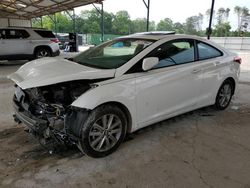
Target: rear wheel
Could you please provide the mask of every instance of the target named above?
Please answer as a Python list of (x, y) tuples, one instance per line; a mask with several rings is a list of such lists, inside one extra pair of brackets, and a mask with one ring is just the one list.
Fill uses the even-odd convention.
[(103, 157), (112, 153), (117, 149), (124, 139), (126, 132), (127, 122), (126, 117), (122, 110), (115, 106), (109, 105), (104, 105), (106, 106), (101, 106), (92, 111), (83, 126), (82, 131), (81, 149), (88, 155), (92, 157)]
[(216, 108), (220, 110), (222, 110), (226, 109), (229, 105), (231, 101), (233, 93), (233, 85), (231, 81), (227, 80), (226, 81), (225, 80), (219, 89), (218, 93), (217, 94), (215, 105)]
[(35, 58), (37, 59), (45, 57), (50, 57), (51, 55), (51, 53), (49, 49), (45, 48), (38, 48), (35, 53)]

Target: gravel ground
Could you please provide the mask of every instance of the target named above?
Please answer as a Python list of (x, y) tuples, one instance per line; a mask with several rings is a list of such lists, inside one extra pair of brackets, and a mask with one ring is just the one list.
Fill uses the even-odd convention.
[[(247, 62), (243, 67), (243, 76), (239, 85), (239, 90), (230, 107), (224, 111), (217, 111), (210, 107), (197, 110), (153, 125), (129, 135), (127, 139), (115, 153), (105, 158), (97, 159), (90, 158), (79, 153), (77, 149), (64, 149), (52, 154), (42, 147), (25, 132), (23, 125), (17, 125), (13, 122), (11, 102), (13, 91), (12, 83), (3, 77), (16, 70), (20, 65), (0, 65), (0, 160), (0, 187), (52, 187), (56, 188), (81, 187), (87, 188), (92, 187), (108, 188), (113, 187), (125, 188), (134, 187), (146, 187), (205, 188), (209, 187), (228, 188), (250, 188), (250, 103), (250, 80)], [(245, 55), (245, 62), (249, 56)]]

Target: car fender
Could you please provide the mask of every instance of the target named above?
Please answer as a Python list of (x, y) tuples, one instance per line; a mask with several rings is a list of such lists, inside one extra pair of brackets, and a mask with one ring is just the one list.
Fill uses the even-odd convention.
[(128, 110), (130, 114), (132, 121), (132, 129), (131, 131), (136, 128), (136, 107), (135, 80), (131, 79), (130, 80), (126, 80), (118, 82), (101, 85), (91, 89), (84, 93), (74, 101), (71, 105), (71, 106), (92, 110), (101, 105), (107, 103), (113, 103), (111, 102), (119, 103), (126, 107)]

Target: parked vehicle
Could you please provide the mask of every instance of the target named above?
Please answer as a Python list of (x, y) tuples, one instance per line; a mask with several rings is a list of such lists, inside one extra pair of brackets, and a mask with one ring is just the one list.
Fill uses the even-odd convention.
[(206, 106), (213, 105), (219, 110), (223, 110), (228, 107), (237, 87), (241, 59), (235, 54), (211, 42), (196, 36), (178, 35), (171, 33), (142, 33), (119, 38), (92, 48), (72, 58), (59, 60), (54, 58), (46, 58), (30, 62), (24, 65), (16, 72), (8, 76), (17, 84), (13, 102), (15, 109), (15, 121), (24, 123), (34, 135), (38, 137), (42, 143), (48, 143), (54, 140), (67, 144), (76, 144), (81, 151), (92, 157), (103, 157), (115, 151), (124, 139), (125, 135), (141, 128), (177, 115)]
[(52, 32), (48, 30), (42, 29), (33, 28), (15, 27), (8, 27), (4, 28), (0, 28), (0, 60), (9, 60), (26, 59), (30, 59), (28, 60), (39, 58), (51, 56), (58, 56), (60, 53), (59, 49), (58, 40)]

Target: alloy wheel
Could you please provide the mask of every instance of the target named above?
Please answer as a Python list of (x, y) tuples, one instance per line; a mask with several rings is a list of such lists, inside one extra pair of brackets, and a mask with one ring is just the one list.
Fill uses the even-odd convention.
[(219, 103), (221, 107), (226, 107), (230, 101), (232, 93), (232, 89), (230, 84), (224, 84), (219, 93)]
[(122, 133), (122, 123), (120, 118), (114, 114), (106, 114), (102, 116), (97, 120), (96, 120), (90, 130), (89, 135), (89, 143), (90, 145), (95, 151), (102, 152), (109, 150), (116, 145), (116, 144), (120, 138)]

